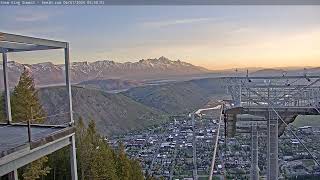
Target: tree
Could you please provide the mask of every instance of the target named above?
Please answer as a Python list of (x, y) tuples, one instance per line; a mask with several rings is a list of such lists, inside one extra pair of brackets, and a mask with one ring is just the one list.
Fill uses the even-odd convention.
[(156, 178), (154, 176), (150, 175), (149, 176), (148, 170), (145, 174), (145, 180), (156, 180)]
[(139, 162), (139, 161), (133, 159), (131, 160), (130, 161), (130, 179), (135, 180), (143, 180), (144, 178), (141, 166)]
[[(85, 125), (82, 118), (80, 117), (76, 124), (76, 138), (77, 154), (78, 172), (79, 179), (84, 180), (100, 179), (113, 180), (143, 180), (144, 178), (141, 167), (138, 161), (133, 159), (129, 159), (125, 153), (123, 144), (120, 144), (118, 151), (113, 150), (105, 141), (103, 137), (97, 132), (95, 122), (94, 120), (90, 120), (87, 127)], [(69, 159), (70, 158), (60, 153), (59, 157), (53, 156), (58, 159), (52, 161), (53, 163), (52, 167), (55, 171), (55, 174), (57, 174), (54, 179), (69, 179), (69, 172), (62, 171), (61, 166), (63, 167), (67, 166), (60, 163), (68, 163), (68, 161), (64, 161), (62, 157)], [(67, 176), (60, 176), (61, 173), (67, 174)], [(45, 179), (52, 179), (50, 175)], [(65, 154), (69, 154), (70, 153), (65, 152)]]
[(88, 161), (87, 157), (89, 156), (89, 150), (90, 149), (86, 148), (86, 144), (88, 144), (89, 143), (85, 141), (86, 132), (86, 128), (83, 122), (83, 121), (82, 117), (80, 117), (77, 123), (76, 130), (76, 140), (77, 154), (78, 170), (80, 179), (84, 180), (85, 178), (85, 172), (88, 171), (88, 164), (85, 162), (89, 162)]
[[(44, 123), (45, 112), (43, 109), (38, 97), (38, 92), (35, 88), (34, 80), (31, 75), (26, 68), (25, 68), (21, 75), (18, 83), (15, 87), (13, 93), (11, 97), (12, 119), (13, 122), (24, 122), (27, 120), (35, 120), (31, 122)], [(48, 174), (51, 169), (45, 164), (49, 161), (47, 157), (43, 157), (25, 166), (22, 170), (23, 172), (22, 177), (27, 180), (32, 180), (37, 179)]]
[(5, 122), (7, 118), (6, 117), (6, 111), (5, 102), (5, 98), (4, 98), (5, 96), (3, 92), (0, 97), (0, 122)]
[(105, 143), (103, 138), (97, 133), (96, 128), (95, 121), (91, 120), (88, 125), (88, 129), (85, 129), (82, 119), (80, 117), (77, 127), (76, 135), (77, 139), (77, 149), (79, 169), (80, 173), (79, 174), (80, 179), (114, 179), (114, 180), (118, 179), (116, 175), (115, 163), (114, 158), (114, 153), (112, 149)]
[(15, 122), (26, 122), (24, 121), (35, 119), (31, 122), (36, 123), (42, 123), (44, 122), (45, 112), (43, 109), (38, 97), (38, 92), (35, 88), (34, 80), (33, 79), (29, 71), (25, 68), (21, 75), (18, 83), (15, 87), (11, 97), (12, 117), (12, 121)]
[(54, 180), (67, 179), (71, 179), (70, 157), (70, 152), (69, 154), (70, 148), (71, 147), (67, 146), (53, 153), (48, 156), (49, 159), (48, 164), (51, 169), (49, 174), (44, 178), (47, 180)]
[(119, 143), (118, 155), (117, 159), (117, 174), (120, 180), (129, 180), (130, 176), (129, 172), (130, 168), (130, 164), (129, 160), (126, 155), (125, 150), (123, 143)]
[(48, 162), (48, 157), (45, 156), (31, 163), (25, 167), (24, 172), (22, 175), (23, 179), (26, 180), (33, 180), (38, 179), (42, 176), (43, 176), (47, 175), (50, 171), (50, 168), (47, 166), (44, 165)]

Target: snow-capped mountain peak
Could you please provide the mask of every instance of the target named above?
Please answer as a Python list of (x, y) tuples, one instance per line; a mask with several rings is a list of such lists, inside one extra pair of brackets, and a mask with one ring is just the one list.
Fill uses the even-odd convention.
[[(152, 59), (144, 59), (134, 62), (127, 62), (121, 63), (110, 60), (101, 60), (93, 62), (84, 61), (82, 62), (71, 62), (71, 80), (75, 83), (93, 79), (110, 79), (115, 78), (132, 79), (161, 78), (174, 75), (199, 74), (208, 72), (208, 70), (204, 68), (192, 65), (192, 64), (181, 61), (182, 60), (173, 61), (163, 56)], [(13, 84), (17, 82), (19, 77), (25, 66), (29, 68), (35, 78), (35, 82), (40, 85), (64, 83), (64, 65), (62, 64), (57, 65), (50, 62), (46, 62), (34, 64), (23, 64), (13, 61), (8, 62), (9, 75), (14, 83)]]

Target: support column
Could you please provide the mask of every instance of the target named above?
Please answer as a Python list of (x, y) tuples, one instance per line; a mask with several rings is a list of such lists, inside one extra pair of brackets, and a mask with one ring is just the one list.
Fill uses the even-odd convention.
[(15, 170), (9, 173), (8, 175), (8, 179), (11, 180), (18, 180), (18, 172), (16, 168)]
[(267, 180), (270, 180), (270, 118), (271, 114), (270, 110), (268, 110), (268, 114), (266, 118), (267, 120), (267, 145), (266, 149), (267, 159), (267, 173), (266, 171), (267, 176)]
[(278, 173), (279, 169), (278, 164), (278, 117), (274, 116), (273, 115), (271, 119), (270, 117), (270, 125), (269, 123), (270, 130), (270, 134), (269, 139), (270, 137), (269, 157), (269, 179), (272, 180), (277, 180), (278, 178)]
[(74, 135), (70, 137), (71, 142), (70, 149), (70, 158), (71, 172), (72, 180), (78, 180), (77, 168), (76, 153), (75, 137), (75, 135)]
[(7, 63), (7, 53), (5, 49), (2, 49), (3, 63), (3, 73), (5, 93), (5, 105), (6, 113), (7, 123), (10, 124), (12, 123), (11, 106), (10, 101), (10, 91), (8, 82), (8, 78)]
[[(66, 83), (68, 95), (69, 114), (70, 120), (70, 125), (73, 126), (74, 126), (73, 112), (72, 105), (72, 94), (71, 90), (70, 73), (70, 68), (69, 49), (69, 44), (66, 45), (68, 46), (64, 49), (65, 57), (65, 71)], [(72, 180), (78, 180), (77, 169), (76, 152), (75, 135), (73, 135), (70, 139), (71, 143), (70, 148), (70, 160), (71, 172)]]
[[(266, 149), (267, 155), (267, 180), (271, 180), (270, 177), (270, 125), (271, 113), (272, 115), (271, 111), (272, 111), (270, 107), (270, 103), (269, 103), (268, 104), (268, 110), (266, 119), (267, 121), (267, 145)], [(267, 98), (268, 102), (271, 102), (270, 101), (270, 88), (268, 85), (267, 94)]]
[(258, 158), (258, 138), (257, 123), (255, 122), (253, 122), (251, 126), (251, 180), (257, 180), (259, 179), (259, 175)]
[(69, 109), (68, 107), (70, 118), (71, 119), (69, 119), (72, 126), (74, 123), (73, 114), (72, 97), (71, 87), (70, 72), (70, 67), (69, 50), (69, 44), (66, 45), (68, 46), (64, 49), (65, 55), (65, 72), (66, 84), (68, 95), (68, 103)]

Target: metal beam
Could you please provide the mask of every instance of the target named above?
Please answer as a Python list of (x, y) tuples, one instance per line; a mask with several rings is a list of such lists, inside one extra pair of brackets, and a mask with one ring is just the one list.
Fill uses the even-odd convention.
[[(70, 74), (70, 65), (69, 48), (69, 44), (67, 43), (65, 50), (64, 48), (65, 56), (65, 71), (66, 83), (68, 94), (69, 115), (70, 119), (70, 125), (73, 126), (74, 126), (73, 112), (72, 101), (72, 96)], [(70, 154), (70, 162), (71, 170), (72, 180), (78, 180), (77, 170), (76, 151), (75, 136), (73, 136), (71, 137)]]
[[(293, 79), (306, 78), (306, 76), (301, 76), (302, 75), (298, 76), (300, 75), (296, 76), (255, 76), (249, 77), (251, 80), (256, 79), (264, 80), (265, 79)], [(237, 77), (233, 76), (235, 77), (223, 77), (223, 79), (230, 79), (239, 80), (237, 79), (242, 80), (246, 80), (249, 78), (244, 76), (242, 77)], [(320, 76), (318, 75), (309, 75), (311, 76), (307, 76), (307, 77), (311, 79), (312, 78), (320, 78)]]
[(30, 51), (43, 50), (58, 49), (62, 49), (59, 47), (44, 46), (40, 45), (24, 44), (18, 43), (6, 42), (0, 41), (0, 47), (8, 50), (6, 51), (9, 52), (19, 52)]
[(17, 180), (18, 180), (18, 172), (16, 168), (13, 172), (14, 176), (14, 179)]
[(65, 58), (65, 71), (66, 85), (68, 93), (68, 106), (70, 121), (71, 125), (74, 124), (73, 114), (72, 99), (71, 83), (70, 74), (70, 64), (69, 49), (69, 45), (68, 43), (65, 49), (64, 48)]
[(5, 104), (6, 114), (7, 122), (9, 125), (12, 121), (11, 109), (10, 98), (10, 90), (8, 82), (8, 78), (7, 61), (7, 54), (6, 49), (2, 49), (3, 63), (3, 75), (4, 81), (5, 95)]
[(14, 42), (17, 43), (31, 44), (35, 45), (46, 46), (54, 47), (65, 48), (67, 47), (67, 43), (65, 42), (50, 40), (38, 38), (31, 37), (19, 35), (17, 35), (5, 33), (0, 32), (0, 41)]
[(268, 175), (267, 179), (270, 180), (277, 180), (278, 178), (279, 169), (278, 164), (278, 117), (270, 110), (269, 118), (268, 131), (269, 132), (268, 136), (269, 148), (268, 146), (269, 151), (268, 156)]
[(256, 122), (252, 122), (251, 129), (251, 180), (257, 180), (259, 179), (259, 175), (258, 158), (258, 139), (257, 124)]
[(77, 167), (76, 152), (75, 136), (76, 135), (74, 135), (70, 137), (71, 142), (70, 149), (70, 158), (71, 172), (72, 180), (78, 180)]

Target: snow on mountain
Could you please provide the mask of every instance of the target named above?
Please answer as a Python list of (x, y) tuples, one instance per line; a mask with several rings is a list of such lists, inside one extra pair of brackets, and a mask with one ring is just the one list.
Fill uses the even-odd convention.
[[(179, 60), (175, 61), (169, 60), (168, 58), (161, 56), (163, 57), (152, 59), (145, 59), (135, 62), (130, 62), (120, 63), (108, 60), (101, 60), (93, 62), (72, 62), (71, 67), (71, 78), (73, 83), (78, 83), (84, 81), (95, 79), (147, 79), (154, 78), (152, 79), (162, 78), (170, 76), (188, 75), (195, 74), (200, 74), (209, 72), (209, 70)], [(33, 64), (22, 64), (11, 60), (8, 64), (8, 70), (10, 85), (14, 86), (24, 68), (28, 68), (34, 77), (36, 85), (48, 85), (64, 83), (64, 65), (58, 64), (58, 65), (48, 62)], [(2, 77), (0, 81), (2, 87)], [(0, 71), (2, 71), (1, 67)]]

